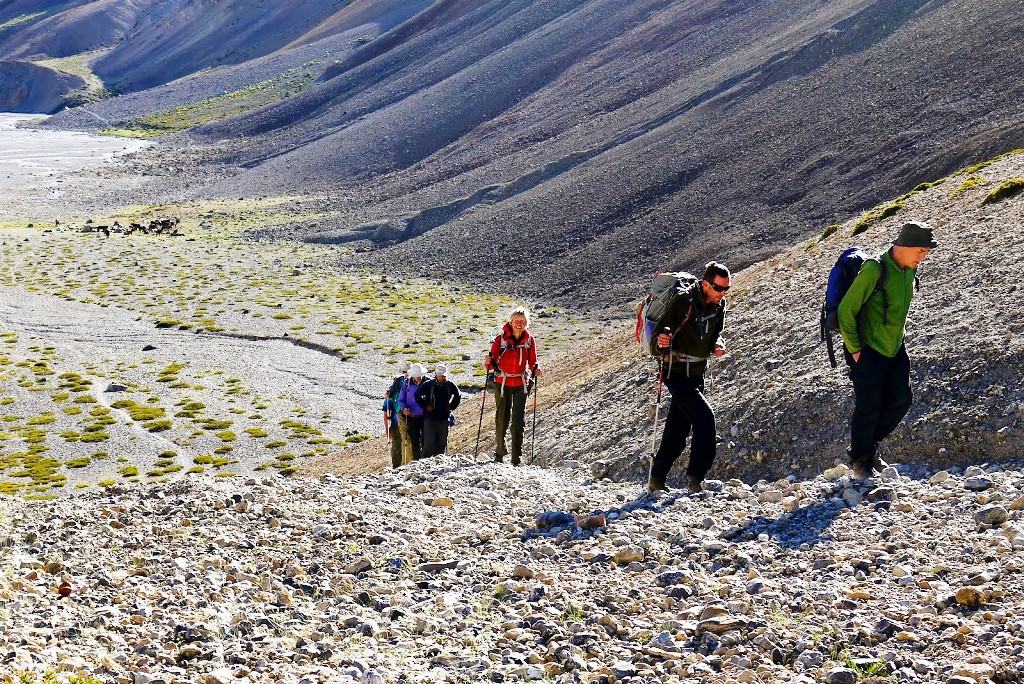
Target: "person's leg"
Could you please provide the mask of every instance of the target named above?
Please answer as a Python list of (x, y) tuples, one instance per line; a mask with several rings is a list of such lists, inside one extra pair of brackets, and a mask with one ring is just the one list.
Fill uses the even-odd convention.
[(437, 425), (439, 421), (425, 418), (423, 428), (423, 446), (421, 458), (430, 458), (440, 453), (437, 449)]
[(913, 403), (913, 393), (910, 384), (910, 363), (905, 346), (901, 346), (897, 353), (892, 359), (888, 359), (882, 390), (882, 403), (874, 434), (874, 442), (878, 443), (890, 435), (896, 428), (907, 414)]
[(500, 384), (496, 384), (494, 390), (496, 403), (495, 416), (495, 430), (496, 446), (495, 461), (502, 462), (508, 453), (505, 439), (509, 426), (512, 404), (511, 389), (505, 388)]
[(403, 462), (403, 444), (402, 435), (398, 425), (391, 425), (391, 461), (393, 469), (401, 466)]
[(412, 460), (418, 460), (422, 459), (423, 417), (409, 416), (408, 425), (408, 432), (412, 450)]
[(447, 454), (447, 443), (450, 426), (447, 420), (442, 421), (437, 421), (436, 429), (435, 455), (440, 454)]
[(520, 465), (522, 461), (522, 449), (524, 440), (525, 424), (525, 414), (526, 396), (525, 387), (522, 386), (511, 389), (512, 397), (511, 417), (512, 465)]
[(408, 429), (408, 416), (401, 414), (399, 416), (399, 430), (402, 443), (402, 465), (407, 464), (412, 462), (413, 458), (412, 442), (409, 436)]
[(690, 455), (686, 470), (690, 489), (700, 489), (699, 485), (713, 465), (716, 453), (716, 423), (714, 413), (704, 394), (704, 383), (702, 377), (694, 385), (693, 390), (684, 394), (682, 398), (692, 425), (692, 437), (690, 445)]
[(869, 472), (875, 453), (875, 435), (882, 406), (885, 366), (885, 357), (868, 346), (862, 350), (859, 361), (854, 364), (850, 356), (850, 377), (854, 385), (855, 397), (855, 406), (850, 421), (851, 438), (850, 451), (851, 462), (855, 470)]
[(688, 403), (683, 400), (683, 395), (693, 391), (693, 386), (685, 376), (676, 374), (665, 377), (664, 383), (671, 395), (670, 407), (665, 423), (660, 445), (651, 465), (649, 481), (649, 489), (664, 489), (664, 482), (674, 463), (683, 451), (692, 426), (691, 419), (686, 407)]

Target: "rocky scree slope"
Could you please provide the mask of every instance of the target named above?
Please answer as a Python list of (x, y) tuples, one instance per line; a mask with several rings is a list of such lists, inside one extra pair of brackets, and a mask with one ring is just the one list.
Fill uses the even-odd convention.
[(902, 682), (998, 683), (1022, 681), (1024, 536), (1021, 516), (1024, 475), (1018, 467), (953, 469), (913, 479), (890, 467), (870, 488), (850, 482), (844, 466), (804, 482), (793, 476), (772, 483), (712, 482), (706, 494), (640, 498), (640, 486), (593, 480), (585, 470), (500, 466), (442, 457), (379, 475), (351, 478), (184, 482), (169, 486), (118, 488), (43, 503), (0, 497), (0, 609), (6, 626), (0, 636), (7, 674), (61, 672), (92, 675), (102, 682), (461, 682), (539, 680), (557, 682), (785, 682), (842, 684), (893, 676)]
[[(1024, 193), (985, 205), (985, 198), (1001, 185), (1024, 187), (1024, 154), (1018, 153), (955, 174), (898, 200), (900, 209), (854, 236), (856, 220), (841, 225), (827, 238), (811, 240), (735, 274), (725, 336), (730, 354), (716, 364), (709, 392), (719, 425), (719, 456), (711, 476), (738, 477), (748, 482), (796, 473), (808, 478), (845, 458), (853, 393), (842, 360), (838, 369), (831, 369), (817, 327), (827, 273), (843, 249), (858, 244), (879, 253), (888, 247), (902, 223), (911, 218), (930, 222), (940, 243), (919, 270), (921, 282), (909, 315), (907, 345), (911, 358), (915, 405), (901, 426), (883, 446), (883, 457), (930, 467), (1019, 459), (1024, 452), (1024, 394), (1019, 371), (1024, 363), (1024, 320), (1019, 303), (1024, 271)], [(643, 481), (649, 464), (657, 374), (656, 364), (642, 355), (632, 336), (633, 319), (608, 324), (616, 332), (566, 359), (542, 359), (559, 374), (547, 376), (539, 399), (537, 449), (553, 464), (571, 458), (594, 464), (596, 474)], [(660, 416), (667, 414), (667, 391)]]

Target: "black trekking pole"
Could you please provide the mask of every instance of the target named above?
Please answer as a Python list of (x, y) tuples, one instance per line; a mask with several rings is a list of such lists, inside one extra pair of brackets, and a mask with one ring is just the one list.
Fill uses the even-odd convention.
[(479, 447), (482, 429), (482, 424), (484, 413), (484, 408), (486, 401), (486, 397), (491, 380), (493, 376), (491, 372), (488, 372), (485, 377), (485, 384), (482, 393), (482, 399), (478, 427), (478, 431), (476, 440), (476, 444), (474, 452), (474, 462), (476, 462), (478, 457)]
[[(537, 411), (537, 398), (539, 390), (539, 376), (534, 375), (531, 380), (533, 384), (533, 412), (531, 438), (531, 464), (536, 463), (535, 454), (536, 413)], [(547, 464), (545, 459), (544, 468)]]

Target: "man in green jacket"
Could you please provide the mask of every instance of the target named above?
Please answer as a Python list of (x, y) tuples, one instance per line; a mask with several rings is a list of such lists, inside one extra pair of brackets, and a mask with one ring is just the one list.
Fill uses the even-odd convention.
[[(912, 405), (913, 395), (910, 385), (910, 363), (904, 342), (906, 321), (914, 291), (916, 269), (938, 243), (933, 239), (931, 227), (922, 222), (910, 221), (903, 226), (892, 247), (876, 260), (865, 261), (838, 308), (839, 327), (844, 341), (844, 353), (855, 392), (855, 406), (851, 421), (850, 458), (854, 476), (863, 481), (870, 477), (873, 469), (880, 470), (883, 466), (877, 455), (878, 444), (898, 426)], [(875, 292), (883, 267), (887, 274), (882, 288)]]

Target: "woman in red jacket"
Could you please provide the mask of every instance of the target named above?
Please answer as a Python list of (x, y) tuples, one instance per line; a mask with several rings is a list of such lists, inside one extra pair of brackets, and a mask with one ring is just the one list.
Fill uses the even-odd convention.
[(525, 410), (528, 384), (532, 375), (540, 376), (540, 370), (537, 366), (537, 354), (536, 341), (528, 331), (529, 315), (525, 307), (516, 307), (501, 332), (493, 341), (485, 365), (488, 371), (494, 371), (496, 406), (495, 424), (496, 438), (495, 462), (503, 462), (508, 452), (504, 438), (511, 424), (512, 465), (519, 466), (522, 460), (522, 449), (525, 427)]

